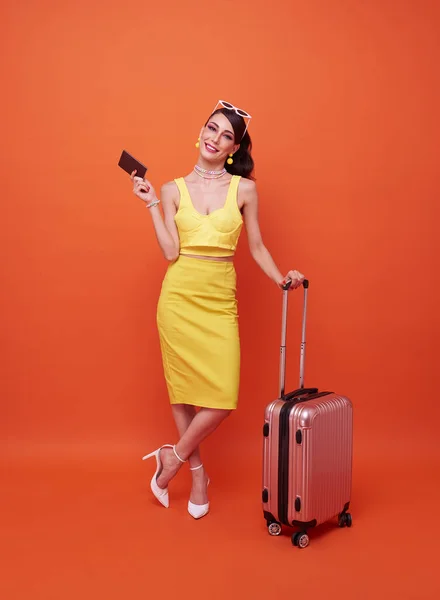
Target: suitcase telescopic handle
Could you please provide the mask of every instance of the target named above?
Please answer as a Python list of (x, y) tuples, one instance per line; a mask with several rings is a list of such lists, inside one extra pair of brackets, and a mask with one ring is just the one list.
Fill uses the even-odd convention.
[[(287, 325), (288, 291), (292, 282), (289, 278), (283, 286), (282, 325), (280, 356), (280, 370), (279, 393), (280, 398), (284, 398), (285, 386), (286, 360), (286, 341)], [(300, 357), (300, 365), (299, 388), (304, 392), (308, 392), (313, 393), (316, 388), (304, 389), (304, 373), (305, 361), (306, 331), (307, 303), (308, 296), (309, 280), (305, 279), (303, 282), (304, 296), (301, 340)]]

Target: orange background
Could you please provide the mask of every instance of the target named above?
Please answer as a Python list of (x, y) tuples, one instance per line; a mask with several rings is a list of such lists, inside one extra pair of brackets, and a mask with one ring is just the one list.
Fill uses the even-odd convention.
[[(435, 598), (440, 593), (434, 550), (439, 529), (439, 445), (436, 439), (440, 407), (436, 392), (439, 330), (438, 241), (439, 10), (436, 1), (346, 0), (185, 2), (60, 2), (43, 0), (6, 5), (1, 23), (3, 142), (1, 148), (2, 182), (2, 416), (0, 427), (5, 468), (1, 510), (5, 518), (0, 595), (4, 598), (152, 598), (160, 589), (163, 598), (273, 598), (280, 593), (300, 593), (312, 598)], [(165, 266), (146, 209), (132, 194), (129, 179), (116, 165), (123, 147), (149, 166), (148, 176), (155, 186), (192, 170), (199, 127), (220, 97), (250, 111), (263, 238), (282, 272), (298, 267), (310, 280), (306, 383), (348, 394), (355, 406), (355, 449), (351, 531), (325, 526), (311, 533), (311, 546), (302, 552), (292, 548), (288, 536), (268, 538), (261, 510), (261, 429), (264, 407), (277, 394), (281, 295), (250, 258), (244, 234), (236, 260), (242, 351), (242, 376), (239, 409), (206, 443), (203, 456), (212, 478), (210, 515), (196, 524), (185, 511), (190, 486), (186, 468), (171, 485), (171, 510), (163, 510), (151, 500), (147, 485), (154, 466), (141, 463), (142, 454), (176, 438), (164, 384), (154, 315)], [(290, 294), (287, 388), (297, 387), (301, 292)]]

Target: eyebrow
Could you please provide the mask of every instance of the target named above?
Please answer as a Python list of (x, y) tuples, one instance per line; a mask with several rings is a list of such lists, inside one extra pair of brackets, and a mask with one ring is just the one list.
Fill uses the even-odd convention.
[[(218, 128), (219, 128), (218, 124), (213, 121), (208, 122), (214, 125)], [(234, 135), (234, 133), (229, 130), (223, 130), (226, 132), (232, 134), (230, 135)]]

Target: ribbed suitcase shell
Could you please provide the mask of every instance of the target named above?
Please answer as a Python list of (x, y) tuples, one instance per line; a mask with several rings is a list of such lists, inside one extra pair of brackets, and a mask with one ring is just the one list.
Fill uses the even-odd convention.
[(305, 530), (326, 521), (347, 510), (350, 501), (352, 473), (352, 438), (353, 414), (351, 401), (347, 398), (333, 393), (329, 393), (309, 400), (291, 402), (278, 399), (267, 406), (265, 414), (263, 470), (263, 509), (266, 520), (278, 522)]

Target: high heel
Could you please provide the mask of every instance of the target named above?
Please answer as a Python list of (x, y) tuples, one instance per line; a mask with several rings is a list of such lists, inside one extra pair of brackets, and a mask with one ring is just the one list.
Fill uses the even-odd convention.
[[(209, 502), (205, 504), (201, 505), (195, 504), (188, 500), (188, 511), (191, 516), (195, 519), (199, 519), (206, 515), (209, 511)], [(190, 468), (190, 471), (194, 471), (199, 469), (203, 467), (203, 463), (196, 467)], [(208, 487), (210, 483), (210, 479), (208, 477), (207, 486)]]
[(157, 468), (151, 480), (150, 485), (152, 491), (154, 495), (157, 499), (164, 507), (169, 508), (169, 500), (168, 487), (164, 488), (160, 488), (157, 483), (157, 477), (163, 466), (160, 457), (160, 451), (164, 448), (172, 448), (175, 454), (181, 463), (186, 462), (180, 458), (177, 453), (174, 446), (169, 444), (165, 444), (158, 449), (149, 454), (141, 458), (144, 460), (154, 456), (156, 458)]

